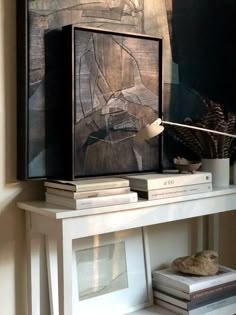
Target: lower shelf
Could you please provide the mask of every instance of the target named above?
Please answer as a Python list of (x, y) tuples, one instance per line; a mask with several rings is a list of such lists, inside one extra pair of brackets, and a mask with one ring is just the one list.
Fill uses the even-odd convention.
[[(154, 315), (172, 315), (176, 314), (160, 307), (161, 306), (154, 305), (144, 309), (135, 312), (129, 313), (132, 315)], [(236, 314), (236, 303), (233, 303), (233, 304), (222, 307), (216, 309), (208, 310), (210, 311), (204, 314), (206, 315), (221, 315)]]
[(149, 307), (141, 310), (130, 313), (130, 315), (149, 315), (153, 314), (158, 315), (174, 315), (174, 313), (164, 309), (162, 307), (155, 305), (153, 305)]

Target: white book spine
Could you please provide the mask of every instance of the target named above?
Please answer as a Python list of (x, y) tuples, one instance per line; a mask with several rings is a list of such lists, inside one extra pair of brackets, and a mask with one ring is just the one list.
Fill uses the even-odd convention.
[(172, 287), (164, 285), (161, 283), (157, 281), (153, 280), (153, 286), (154, 292), (153, 290), (154, 294), (156, 290), (159, 290), (166, 293), (181, 299), (190, 300), (191, 295), (190, 294)]
[(57, 196), (46, 193), (45, 192), (46, 200), (47, 202), (53, 204), (70, 208), (71, 209), (77, 210), (82, 209), (87, 209), (97, 207), (108, 206), (112, 205), (129, 203), (136, 202), (138, 200), (136, 192), (131, 192), (127, 194), (126, 194), (107, 196), (90, 198), (78, 199), (64, 198), (66, 197)]
[(154, 291), (154, 297), (174, 305), (187, 310), (188, 308), (187, 303), (189, 303), (189, 300), (188, 302), (181, 299), (176, 298), (166, 294), (159, 291)]
[(166, 281), (165, 282), (161, 281), (159, 281), (163, 284), (171, 285), (172, 282), (173, 287), (174, 286), (177, 287), (185, 292), (191, 293), (196, 291), (204, 289), (225, 283), (229, 282), (230, 281), (236, 280), (236, 274), (232, 275), (231, 273), (231, 275), (227, 275), (224, 277), (217, 279), (213, 279), (207, 282), (196, 283), (192, 284), (189, 286), (188, 284), (182, 283), (177, 282), (177, 281), (173, 283), (172, 281), (170, 282)]
[(119, 188), (114, 188), (101, 190), (97, 190), (81, 192), (75, 192), (69, 191), (53, 188), (47, 187), (46, 190), (47, 193), (51, 194), (68, 198), (77, 199), (87, 198), (105, 196), (122, 194), (126, 194), (130, 192), (130, 188), (129, 187)]
[(129, 183), (128, 179), (114, 178), (96, 178), (94, 179), (82, 179), (74, 181), (59, 181), (61, 180), (55, 181), (46, 181), (44, 182), (44, 186), (49, 187), (77, 192), (82, 192), (101, 189), (119, 188), (124, 187), (129, 187)]
[(189, 185), (199, 184), (206, 183), (211, 183), (212, 181), (212, 174), (208, 172), (198, 172), (200, 173), (188, 174), (172, 174), (168, 175), (163, 173), (164, 177), (159, 176), (153, 177), (153, 174), (149, 179), (148, 177), (128, 176), (125, 178), (129, 179), (131, 188), (135, 190), (136, 189), (151, 190), (163, 188), (174, 187)]
[(219, 274), (212, 276), (198, 277), (196, 276), (190, 277), (173, 273), (173, 272), (168, 270), (160, 271), (153, 271), (152, 275), (154, 280), (166, 285), (177, 288), (185, 292), (190, 293), (225, 283), (236, 280), (236, 270), (222, 266), (220, 266), (220, 270), (224, 271), (224, 273)]
[(200, 315), (204, 314), (209, 315), (217, 315), (215, 314), (224, 315), (232, 314), (224, 311), (229, 310), (235, 312), (236, 310), (236, 296), (233, 296), (228, 298), (208, 304), (204, 306), (191, 310), (188, 311), (181, 308), (177, 306), (159, 299), (158, 298), (154, 298), (154, 303), (158, 305), (163, 306), (162, 307), (181, 315)]
[(209, 299), (216, 298), (220, 296), (224, 297), (229, 297), (230, 294), (236, 292), (236, 280), (234, 281), (230, 281), (216, 286), (208, 287), (202, 290), (196, 291), (191, 293), (187, 293), (183, 291), (173, 287), (166, 285), (163, 284), (157, 281), (154, 280), (152, 281), (153, 291), (154, 296), (156, 291), (160, 291), (168, 294), (174, 297), (181, 299), (188, 300), (188, 301)]
[(201, 183), (203, 184), (185, 185), (187, 186), (171, 187), (165, 188), (146, 191), (144, 191), (133, 189), (133, 190), (138, 192), (139, 197), (144, 198), (150, 200), (155, 200), (159, 199), (175, 197), (200, 193), (208, 192), (212, 191), (212, 183)]
[(178, 307), (172, 304), (166, 302), (157, 298), (154, 298), (154, 304), (158, 305), (170, 311), (174, 312), (174, 314), (185, 315), (189, 315), (188, 311)]

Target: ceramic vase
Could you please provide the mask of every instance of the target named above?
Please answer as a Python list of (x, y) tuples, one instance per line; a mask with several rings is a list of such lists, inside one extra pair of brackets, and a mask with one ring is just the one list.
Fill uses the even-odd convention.
[(230, 182), (230, 159), (228, 158), (218, 158), (214, 159), (202, 159), (202, 165), (201, 170), (203, 171), (207, 171), (212, 173), (212, 183), (213, 187), (225, 187), (229, 186)]

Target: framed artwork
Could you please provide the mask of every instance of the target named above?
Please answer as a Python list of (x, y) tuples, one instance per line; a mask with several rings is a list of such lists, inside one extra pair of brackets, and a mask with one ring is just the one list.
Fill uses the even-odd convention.
[[(82, 110), (86, 107), (86, 123), (83, 135), (77, 136), (83, 129), (81, 121), (85, 121), (81, 115), (78, 102), (75, 106), (77, 111), (76, 120), (67, 127), (71, 115), (64, 111), (64, 106), (72, 110), (72, 106), (68, 101), (68, 89), (72, 93), (71, 86), (72, 76), (68, 81), (64, 66), (72, 58), (64, 59), (64, 38), (62, 28), (71, 25), (85, 25), (113, 30), (108, 34), (103, 30), (100, 35), (108, 37), (117, 30), (124, 32), (129, 40), (133, 39), (133, 48), (135, 39), (141, 41), (141, 35), (134, 35), (144, 33), (144, 0), (126, 1), (100, 0), (95, 6), (91, 6), (91, 0), (85, 0), (82, 5), (80, 0), (51, 1), (45, 0), (26, 0), (18, 2), (17, 12), (18, 22), (17, 34), (18, 40), (18, 79), (18, 103), (17, 107), (18, 117), (17, 148), (18, 156), (18, 179), (40, 179), (49, 178), (72, 179), (84, 176), (105, 175), (126, 172), (135, 172), (141, 170), (156, 170), (159, 166), (159, 144), (154, 142), (143, 147), (134, 145), (130, 137), (141, 124), (151, 119), (152, 111), (157, 113), (161, 107), (161, 90), (154, 74), (162, 48), (162, 42), (143, 35), (145, 45), (151, 41), (156, 43), (151, 52), (149, 44), (149, 51), (132, 51), (132, 46), (128, 48), (133, 56), (127, 59), (128, 51), (124, 57), (123, 70), (116, 77), (117, 82), (111, 84), (109, 93), (106, 86), (112, 77), (111, 71), (117, 70), (118, 62), (118, 49), (114, 56), (116, 63), (111, 62), (110, 56), (100, 70), (106, 73), (106, 77), (102, 79), (103, 72), (98, 82), (92, 82), (96, 94), (92, 107), (103, 107), (103, 120), (99, 114), (99, 118), (91, 119), (88, 105), (89, 97), (84, 86), (83, 93), (76, 92), (78, 97), (84, 97)], [(126, 90), (127, 109), (122, 108), (123, 114), (112, 113), (104, 114), (104, 107), (114, 110), (114, 98), (106, 107), (104, 103), (113, 92), (114, 97), (119, 99), (119, 89)], [(146, 99), (138, 100), (144, 104), (141, 112), (137, 117), (138, 103), (136, 94), (136, 110), (132, 104), (135, 100), (131, 95), (132, 84), (131, 77), (135, 74), (135, 88), (141, 78), (143, 86), (139, 89), (146, 94)], [(148, 63), (146, 58), (140, 67), (140, 60), (147, 53), (151, 56), (156, 49), (160, 50), (155, 57)], [(88, 141), (83, 142), (89, 129), (92, 129)], [(105, 52), (99, 43), (97, 53)], [(76, 133), (73, 139), (68, 138), (68, 133)], [(158, 80), (162, 75), (162, 68), (160, 64)], [(107, 73), (107, 64), (114, 64)], [(99, 98), (96, 89), (102, 87)], [(97, 69), (93, 64), (90, 75)], [(87, 83), (84, 75), (80, 76), (83, 80), (83, 84)], [(72, 38), (70, 47), (76, 44)], [(106, 135), (109, 123), (109, 139)], [(100, 67), (103, 57), (98, 58)], [(97, 149), (96, 160), (92, 157)], [(159, 103), (153, 104), (156, 96)], [(119, 107), (122, 102), (116, 103), (115, 107)], [(130, 138), (126, 141), (122, 140), (126, 136)], [(99, 34), (95, 29), (92, 35)], [(111, 54), (115, 47), (109, 48)], [(118, 77), (123, 76), (122, 83)], [(140, 70), (140, 78), (136, 75)], [(146, 93), (148, 87), (151, 93)], [(122, 56), (125, 50), (123, 46)], [(135, 71), (135, 61), (137, 66)], [(144, 102), (148, 101), (147, 106)]]
[[(147, 307), (152, 304), (152, 296), (148, 281), (151, 277), (151, 273), (148, 275), (147, 267), (142, 229), (136, 229), (125, 231), (112, 233), (95, 236), (77, 240), (73, 240), (73, 298), (73, 314), (77, 314), (78, 310), (82, 314), (96, 314), (99, 308), (99, 314), (110, 315), (112, 309), (115, 314), (123, 314)], [(86, 280), (82, 275), (86, 274)]]
[[(66, 177), (72, 179), (85, 176), (95, 176), (146, 171), (160, 171), (162, 164), (162, 155), (161, 136), (146, 142), (140, 143), (136, 141), (135, 135), (141, 127), (155, 120), (157, 116), (162, 117), (162, 77), (163, 73), (162, 64), (162, 39), (150, 36), (114, 32), (98, 29), (69, 26), (64, 28), (65, 58), (65, 84), (64, 88), (66, 105), (63, 110), (61, 126), (64, 130), (64, 135), (60, 137), (61, 149), (66, 162), (63, 164), (72, 166), (67, 171)], [(55, 121), (55, 114), (58, 110), (58, 101), (52, 112), (51, 126)], [(50, 147), (53, 147), (53, 141), (50, 142)], [(58, 144), (58, 140), (54, 141)]]
[[(59, 138), (64, 137), (57, 115), (53, 117), (58, 120), (58, 130), (54, 130), (48, 123), (47, 112), (51, 109), (50, 93), (54, 93), (55, 102), (60, 107), (65, 83), (62, 77), (55, 75), (57, 67), (62, 62), (58, 60), (62, 46), (61, 35), (62, 27), (73, 24), (78, 25), (88, 25), (96, 27), (103, 27), (109, 29), (117, 29), (127, 32), (144, 33), (144, 5), (143, 0), (131, 1), (100, 0), (91, 6), (91, 0), (75, 0), (17, 0), (17, 7), (17, 120), (18, 125), (17, 132), (17, 177), (22, 180), (29, 179), (43, 179), (55, 175), (55, 169), (59, 178), (65, 178), (68, 172), (64, 169), (65, 165), (63, 153), (66, 149), (61, 153), (59, 146), (51, 148), (50, 143), (52, 137), (60, 132)], [(47, 86), (51, 87), (47, 96)], [(48, 140), (45, 134), (51, 134)], [(54, 50), (50, 49), (54, 46)]]
[[(148, 234), (145, 228), (137, 228), (133, 229), (120, 231), (76, 239), (72, 239), (72, 246), (69, 259), (71, 262), (71, 281), (70, 285), (72, 289), (71, 304), (72, 302), (72, 315), (77, 315), (78, 313), (82, 315), (92, 314), (105, 315), (115, 314), (126, 314), (149, 306), (153, 304), (153, 298), (151, 272), (150, 259), (148, 241)], [(50, 306), (51, 314), (58, 314), (59, 310), (58, 289), (59, 282), (58, 275), (58, 262), (57, 240), (50, 237), (47, 241), (47, 261), (49, 288)]]

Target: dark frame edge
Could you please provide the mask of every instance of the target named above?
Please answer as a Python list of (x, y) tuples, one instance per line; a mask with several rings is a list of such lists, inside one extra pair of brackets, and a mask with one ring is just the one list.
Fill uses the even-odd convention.
[[(160, 102), (159, 103), (159, 111), (158, 116), (162, 119), (163, 119), (163, 115), (164, 95), (164, 70), (163, 51), (163, 38), (160, 38), (160, 53), (159, 68), (161, 69), (161, 73), (160, 74), (161, 80), (159, 80), (159, 93), (160, 91), (159, 98)], [(159, 167), (158, 172), (163, 173), (163, 159), (164, 141), (164, 137), (162, 132), (159, 136), (159, 157), (158, 155), (159, 163)]]
[(75, 110), (74, 105), (75, 98), (74, 91), (75, 93), (74, 86), (75, 82), (74, 81), (74, 48), (74, 25), (69, 25), (64, 27), (63, 28), (63, 37), (65, 45), (65, 62), (64, 66), (65, 72), (65, 77), (67, 78), (65, 87), (66, 95), (65, 101), (69, 100), (68, 103), (71, 107), (66, 110), (65, 113), (66, 121), (69, 122), (65, 124), (65, 132), (64, 147), (66, 152), (66, 156), (65, 160), (67, 165), (66, 168), (66, 178), (73, 180), (75, 179), (74, 166), (74, 161), (75, 163), (74, 156), (74, 114)]
[[(62, 44), (63, 56), (59, 56), (60, 59), (61, 75), (64, 79), (60, 86), (63, 91), (61, 95), (61, 99), (58, 103), (59, 107), (54, 106), (56, 101), (52, 100), (49, 107), (46, 111), (47, 115), (46, 120), (46, 130), (51, 130), (52, 128), (57, 131), (53, 136), (49, 131), (46, 136), (46, 169), (47, 179), (55, 179), (74, 180), (74, 104), (74, 99), (73, 90), (74, 86), (73, 77), (74, 66), (73, 61), (73, 27), (70, 25), (63, 27), (61, 34), (58, 39)], [(57, 161), (55, 162), (55, 155)]]
[(28, 49), (28, 35), (27, 37), (28, 29), (27, 6), (27, 0), (17, 0), (16, 5), (16, 9), (17, 19), (16, 23), (17, 29), (16, 31), (17, 35), (17, 179), (24, 180), (28, 179), (28, 167), (27, 163), (28, 157), (28, 146), (27, 142), (28, 128), (27, 129), (28, 121), (28, 114), (27, 110), (28, 98), (28, 57), (27, 53)]

